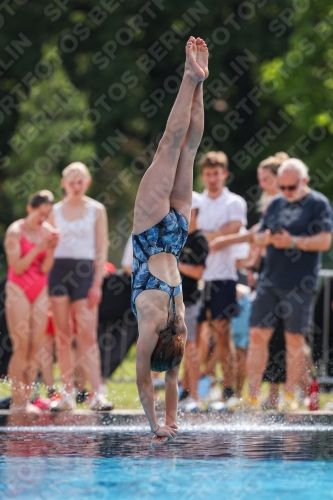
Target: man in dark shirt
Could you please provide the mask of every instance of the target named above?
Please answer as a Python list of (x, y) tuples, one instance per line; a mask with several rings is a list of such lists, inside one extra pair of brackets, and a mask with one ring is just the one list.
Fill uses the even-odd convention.
[(278, 316), (284, 319), (287, 352), (287, 378), (282, 408), (294, 410), (298, 407), (294, 391), (305, 369), (305, 359), (304, 355), (305, 335), (309, 329), (313, 299), (318, 283), (318, 276), (321, 259), (321, 252), (329, 250), (331, 245), (333, 224), (332, 212), (328, 199), (323, 195), (308, 188), (308, 169), (302, 161), (292, 158), (283, 162), (278, 171), (279, 186), (282, 193), (273, 199), (261, 221), (259, 231), (254, 238), (255, 243), (267, 248), (265, 263), (259, 281), (251, 319), (250, 342), (248, 357), (248, 377), (249, 391), (245, 403), (248, 407), (259, 408), (258, 399), (263, 372), (267, 361), (269, 342)]
[(183, 298), (185, 306), (185, 322), (188, 332), (185, 353), (185, 372), (188, 379), (189, 396), (182, 404), (183, 411), (195, 411), (199, 409), (199, 400), (197, 392), (199, 373), (199, 360), (196, 337), (197, 320), (200, 312), (200, 297), (201, 293), (198, 287), (198, 281), (202, 276), (204, 270), (206, 258), (208, 254), (208, 246), (207, 241), (202, 231), (197, 229), (197, 216), (201, 201), (201, 195), (193, 191), (192, 202), (192, 207), (189, 228), (189, 233), (185, 244), (179, 259), (179, 268), (182, 278)]

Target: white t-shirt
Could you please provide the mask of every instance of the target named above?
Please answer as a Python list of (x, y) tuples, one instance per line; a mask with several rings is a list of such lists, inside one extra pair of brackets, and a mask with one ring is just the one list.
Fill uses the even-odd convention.
[(60, 231), (59, 238), (59, 242), (54, 252), (54, 258), (58, 259), (62, 258), (73, 259), (77, 260), (82, 259), (94, 260), (96, 255), (96, 214), (98, 202), (90, 199), (89, 205), (83, 218), (72, 220), (68, 220), (63, 216), (62, 209), (64, 203), (62, 200), (53, 206), (54, 224)]
[[(206, 231), (218, 231), (223, 225), (232, 221), (240, 221), (243, 227), (247, 225), (247, 206), (245, 200), (240, 196), (234, 193), (230, 192), (228, 188), (224, 187), (221, 195), (214, 199), (209, 197), (207, 191), (203, 191), (202, 202), (198, 216), (198, 225), (201, 230)], [(237, 273), (235, 263), (239, 257), (236, 253), (236, 245), (230, 245), (218, 251), (208, 255), (205, 265), (203, 276), (203, 281), (226, 280), (232, 280), (237, 281)]]
[[(241, 243), (235, 244), (231, 246), (233, 250), (232, 249), (232, 254), (235, 260), (235, 265), (237, 260), (241, 260), (246, 259), (249, 257), (250, 249), (250, 244), (246, 242)], [(239, 234), (244, 234), (246, 231), (246, 227), (242, 226), (239, 231)]]

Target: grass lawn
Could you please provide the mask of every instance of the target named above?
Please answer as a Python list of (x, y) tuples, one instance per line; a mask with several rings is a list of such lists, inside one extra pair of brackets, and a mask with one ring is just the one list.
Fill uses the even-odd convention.
[[(135, 344), (129, 351), (122, 365), (118, 367), (110, 379), (106, 382), (108, 399), (112, 401), (117, 409), (142, 409), (135, 381)], [(0, 381), (0, 398), (6, 397), (11, 395), (10, 384), (5, 380)], [(333, 401), (333, 394), (329, 394), (321, 393), (319, 397), (320, 408), (323, 408), (328, 401)], [(56, 386), (60, 389), (58, 365), (54, 366), (54, 376), (56, 381)], [(268, 384), (264, 382), (262, 390), (264, 397), (268, 392)], [(40, 393), (43, 397), (46, 395), (45, 387), (41, 384)], [(89, 407), (87, 403), (78, 404), (78, 408), (84, 409)], [(160, 391), (160, 397), (164, 399), (164, 391)], [(220, 370), (218, 370), (218, 377), (221, 376)], [(164, 373), (159, 376), (164, 378)], [(246, 392), (246, 384), (243, 391)]]
[[(113, 377), (106, 382), (107, 390), (107, 398), (112, 401), (117, 409), (140, 409), (141, 406), (135, 381), (135, 346), (132, 346), (121, 366), (117, 368), (117, 369), (112, 376)], [(6, 380), (2, 380), (0, 383), (0, 399), (11, 395), (10, 383)], [(55, 385), (60, 389), (61, 385), (59, 381), (60, 378), (58, 366), (54, 365), (54, 379), (57, 381)], [(42, 396), (46, 396), (46, 391), (42, 383), (39, 390)], [(77, 405), (79, 409), (87, 408), (90, 406), (86, 403), (82, 403)]]

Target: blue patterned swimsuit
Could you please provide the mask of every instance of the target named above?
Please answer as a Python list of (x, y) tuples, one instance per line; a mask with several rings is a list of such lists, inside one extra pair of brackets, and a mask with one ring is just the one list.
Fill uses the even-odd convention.
[(132, 310), (137, 319), (137, 313), (135, 304), (135, 300), (139, 293), (145, 290), (159, 290), (167, 292), (170, 296), (169, 311), (173, 302), (174, 315), (176, 315), (174, 296), (182, 293), (182, 287), (181, 283), (174, 287), (159, 279), (150, 273), (148, 266), (148, 259), (153, 255), (163, 252), (170, 253), (175, 256), (178, 261), (182, 249), (186, 241), (188, 233), (188, 224), (182, 213), (171, 207), (169, 213), (159, 222), (147, 230), (137, 235), (132, 234), (133, 246), (133, 261), (132, 284)]

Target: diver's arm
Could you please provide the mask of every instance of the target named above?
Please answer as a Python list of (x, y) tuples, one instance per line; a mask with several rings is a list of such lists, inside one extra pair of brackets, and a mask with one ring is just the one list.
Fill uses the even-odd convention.
[(176, 424), (177, 420), (178, 398), (178, 380), (179, 370), (180, 364), (174, 368), (166, 372), (165, 379), (165, 391), (166, 413), (166, 424), (169, 425)]
[[(136, 350), (136, 364), (137, 384), (140, 400), (150, 425), (151, 430), (156, 436), (165, 437), (172, 439), (177, 433), (177, 429), (171, 427), (170, 425), (160, 426), (157, 421), (154, 404), (154, 391), (150, 368), (152, 353), (156, 345), (156, 338), (149, 332), (145, 336), (145, 331), (141, 328)], [(177, 408), (178, 394), (177, 392), (176, 403)]]
[(154, 406), (154, 390), (151, 376), (150, 367), (151, 351), (149, 347), (142, 337), (140, 332), (136, 350), (136, 379), (140, 400), (150, 425), (151, 431), (153, 432), (158, 428), (158, 424)]

